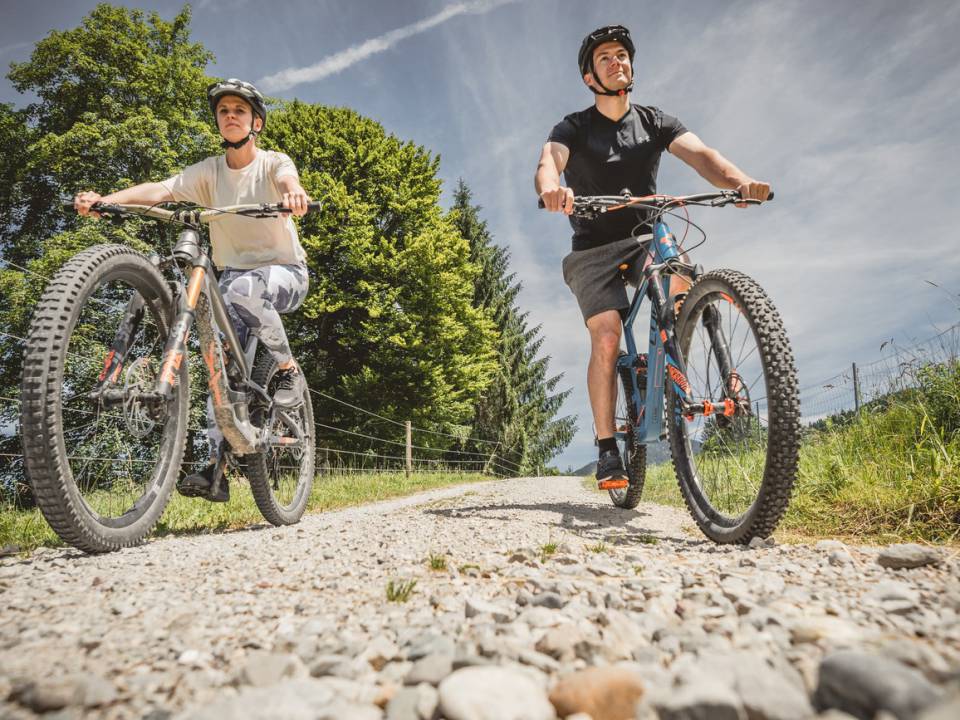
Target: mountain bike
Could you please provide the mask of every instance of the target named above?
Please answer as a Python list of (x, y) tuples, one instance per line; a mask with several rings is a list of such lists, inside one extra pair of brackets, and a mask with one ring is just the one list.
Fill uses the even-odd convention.
[[(734, 203), (757, 204), (756, 200), (743, 200), (736, 190), (681, 196), (583, 196), (575, 198), (573, 214), (589, 220), (607, 212), (641, 211), (639, 222), (653, 227), (647, 254), (648, 260), (623, 323), (626, 351), (621, 353), (616, 366), (619, 384), (615, 418), (615, 435), (629, 478), (628, 487), (608, 491), (614, 505), (631, 509), (639, 503), (647, 473), (646, 447), (667, 437), (677, 482), (690, 514), (706, 536), (717, 543), (742, 543), (771, 534), (787, 509), (797, 471), (800, 436), (797, 376), (791, 348), (778, 312), (764, 290), (749, 276), (730, 268), (710, 271), (689, 263), (681, 245), (664, 220), (667, 215), (679, 217), (706, 237), (700, 228), (678, 212), (692, 206), (722, 207)], [(645, 354), (639, 352), (633, 329), (644, 299), (650, 299), (649, 339)], [(692, 283), (685, 295), (670, 296), (670, 279), (675, 273)]]
[(138, 543), (154, 528), (171, 497), (188, 439), (190, 331), (195, 326), (216, 421), (225, 438), (227, 462), (245, 473), (259, 511), (274, 526), (297, 523), (305, 510), (313, 482), (315, 433), (309, 389), (297, 408), (284, 409), (272, 403), (277, 365), (270, 352), (257, 353), (258, 341), (252, 333), (242, 346), (217, 283), (201, 226), (232, 214), (269, 219), (290, 211), (276, 204), (204, 208), (173, 203), (151, 206), (96, 203), (91, 209), (119, 224), (129, 218), (144, 217), (182, 228), (168, 257), (117, 244), (96, 245), (77, 254), (51, 279), (34, 311), (25, 348), (21, 394), (21, 419), (25, 471), (38, 506), (51, 527), (65, 542), (87, 552), (107, 552)]

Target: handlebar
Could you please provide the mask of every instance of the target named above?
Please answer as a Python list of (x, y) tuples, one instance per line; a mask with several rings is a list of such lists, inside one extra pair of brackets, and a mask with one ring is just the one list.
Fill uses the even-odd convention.
[[(154, 205), (128, 204), (117, 204), (97, 202), (89, 209), (102, 215), (119, 219), (126, 216), (137, 215), (170, 222), (176, 222), (189, 225), (197, 225), (203, 223), (209, 223), (230, 215), (237, 215), (256, 218), (273, 218), (280, 214), (288, 214), (293, 211), (278, 203), (246, 204), (213, 208), (185, 205), (169, 209), (158, 204)], [(319, 212), (322, 207), (322, 201), (314, 201), (307, 204), (307, 212)], [(64, 208), (74, 209), (73, 202), (63, 201)]]
[[(733, 203), (761, 204), (763, 201), (742, 198), (740, 192), (735, 190), (723, 190), (718, 192), (704, 193), (685, 196), (675, 196), (658, 195), (634, 197), (627, 193), (616, 196), (578, 196), (574, 198), (574, 215), (589, 217), (629, 207), (662, 210), (673, 206), (690, 205), (706, 205), (718, 207)], [(538, 198), (538, 207), (543, 210), (545, 206), (542, 198)], [(767, 201), (774, 200), (774, 192), (770, 191)]]

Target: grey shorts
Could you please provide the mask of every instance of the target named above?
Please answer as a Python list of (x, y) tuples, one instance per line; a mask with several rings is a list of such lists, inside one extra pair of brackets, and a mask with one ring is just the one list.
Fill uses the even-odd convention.
[[(576, 298), (585, 321), (598, 313), (610, 310), (622, 310), (629, 307), (629, 300), (624, 280), (634, 286), (638, 285), (643, 269), (649, 262), (649, 245), (652, 235), (644, 235), (637, 238), (629, 238), (586, 250), (573, 251), (564, 258), (562, 264), (564, 279)], [(625, 272), (618, 269), (621, 263), (629, 266)]]

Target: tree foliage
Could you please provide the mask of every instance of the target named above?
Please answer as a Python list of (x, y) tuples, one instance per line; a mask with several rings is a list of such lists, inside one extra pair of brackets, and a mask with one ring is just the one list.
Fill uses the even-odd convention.
[(479, 217), (480, 208), (471, 203), (471, 194), (466, 184), (461, 180), (455, 193), (454, 204), (450, 214), (460, 233), (469, 242), (471, 258), (480, 268), (474, 300), (475, 305), (491, 315), (498, 329), (498, 367), (492, 383), (477, 400), (474, 416), (474, 433), (487, 442), (472, 444), (476, 450), (491, 452), (491, 443), (495, 443), (496, 453), (524, 472), (536, 472), (569, 443), (575, 431), (575, 417), (556, 417), (570, 390), (553, 393), (563, 375), (548, 376), (549, 357), (538, 357), (543, 341), (539, 326), (527, 327), (527, 315), (517, 307), (516, 299), (521, 287), (509, 269), (509, 252), (495, 244), (485, 223)]
[(189, 38), (190, 8), (186, 5), (171, 22), (165, 21), (157, 14), (100, 4), (74, 30), (54, 31), (38, 42), (28, 62), (14, 63), (8, 77), (19, 92), (36, 94), (37, 100), (20, 112), (29, 128), (23, 135), (26, 149), (17, 167), (18, 201), (14, 223), (5, 225), (1, 244), (5, 256), (15, 261), (36, 257), (39, 243), (58, 231), (75, 226), (76, 218), (60, 211), (59, 200), (83, 189), (95, 188), (104, 193), (139, 182), (169, 176), (182, 167), (217, 151), (217, 140), (203, 92), (210, 80), (204, 72), (213, 55)]
[[(476, 397), (488, 385), (495, 368), (495, 332), (486, 312), (473, 304), (473, 285), (479, 269), (470, 259), (470, 247), (439, 207), (440, 180), (436, 177), (438, 158), (419, 146), (387, 134), (379, 124), (350, 110), (295, 102), (271, 115), (268, 143), (286, 151), (297, 165), (306, 191), (324, 202), (323, 212), (303, 218), (300, 238), (310, 258), (311, 292), (300, 313), (289, 321), (290, 334), (312, 385), (362, 408), (377, 408), (378, 413), (392, 419), (409, 419), (417, 426), (442, 430), (470, 423)], [(403, 429), (335, 403), (326, 403), (319, 415), (375, 435), (403, 440)], [(444, 447), (443, 436), (418, 436), (417, 444)], [(365, 447), (371, 443), (339, 436), (338, 446)]]
[[(476, 236), (468, 223), (479, 223), (465, 187), (458, 194), (458, 208), (446, 214), (440, 206), (439, 158), (426, 149), (388, 134), (381, 125), (350, 110), (294, 102), (273, 108), (260, 144), (287, 152), (298, 166), (305, 189), (324, 204), (323, 211), (300, 220), (301, 238), (307, 254), (312, 289), (301, 310), (285, 319), (291, 344), (318, 396), (314, 405), (322, 445), (375, 454), (402, 455), (403, 420), (436, 432), (415, 434), (414, 444), (437, 449), (429, 458), (463, 458), (456, 451), (489, 452), (489, 444), (463, 445), (467, 436), (490, 438), (502, 454), (531, 469), (568, 443), (572, 422), (553, 419), (564, 395), (551, 395), (559, 378), (547, 377), (547, 360), (535, 357), (542, 341), (514, 306), (516, 294), (505, 251), (493, 245), (481, 222)], [(37, 43), (28, 61), (13, 65), (8, 76), (18, 91), (36, 98), (22, 108), (0, 104), (0, 329), (0, 396), (17, 397), (22, 346), (31, 311), (49, 278), (76, 252), (99, 242), (122, 242), (167, 253), (170, 239), (148, 220), (117, 227), (61, 210), (60, 201), (86, 188), (105, 193), (141, 182), (158, 180), (221, 150), (205, 97), (211, 53), (191, 38), (189, 5), (168, 22), (156, 14), (101, 3), (76, 28), (52, 32)], [(0, 403), (0, 424), (7, 428), (16, 418), (16, 405)]]

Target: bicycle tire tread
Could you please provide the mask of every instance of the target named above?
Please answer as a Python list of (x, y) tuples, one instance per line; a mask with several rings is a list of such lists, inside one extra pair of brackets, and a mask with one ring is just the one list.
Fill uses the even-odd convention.
[[(690, 302), (699, 284), (714, 281), (728, 285), (735, 297), (742, 302), (742, 310), (758, 336), (768, 384), (768, 419), (768, 447), (764, 477), (749, 522), (740, 527), (726, 542), (745, 544), (755, 537), (766, 537), (773, 533), (789, 506), (799, 464), (800, 416), (798, 382), (793, 353), (779, 313), (762, 287), (746, 274), (732, 269), (718, 269), (702, 275), (691, 290), (686, 302), (692, 308), (694, 304)], [(669, 425), (673, 465), (681, 492), (695, 522), (707, 536), (719, 542), (707, 519), (695, 509), (684, 486), (684, 469), (678, 456), (676, 432), (672, 421)], [(672, 391), (669, 400), (675, 402)], [(682, 322), (687, 316), (681, 312)]]

